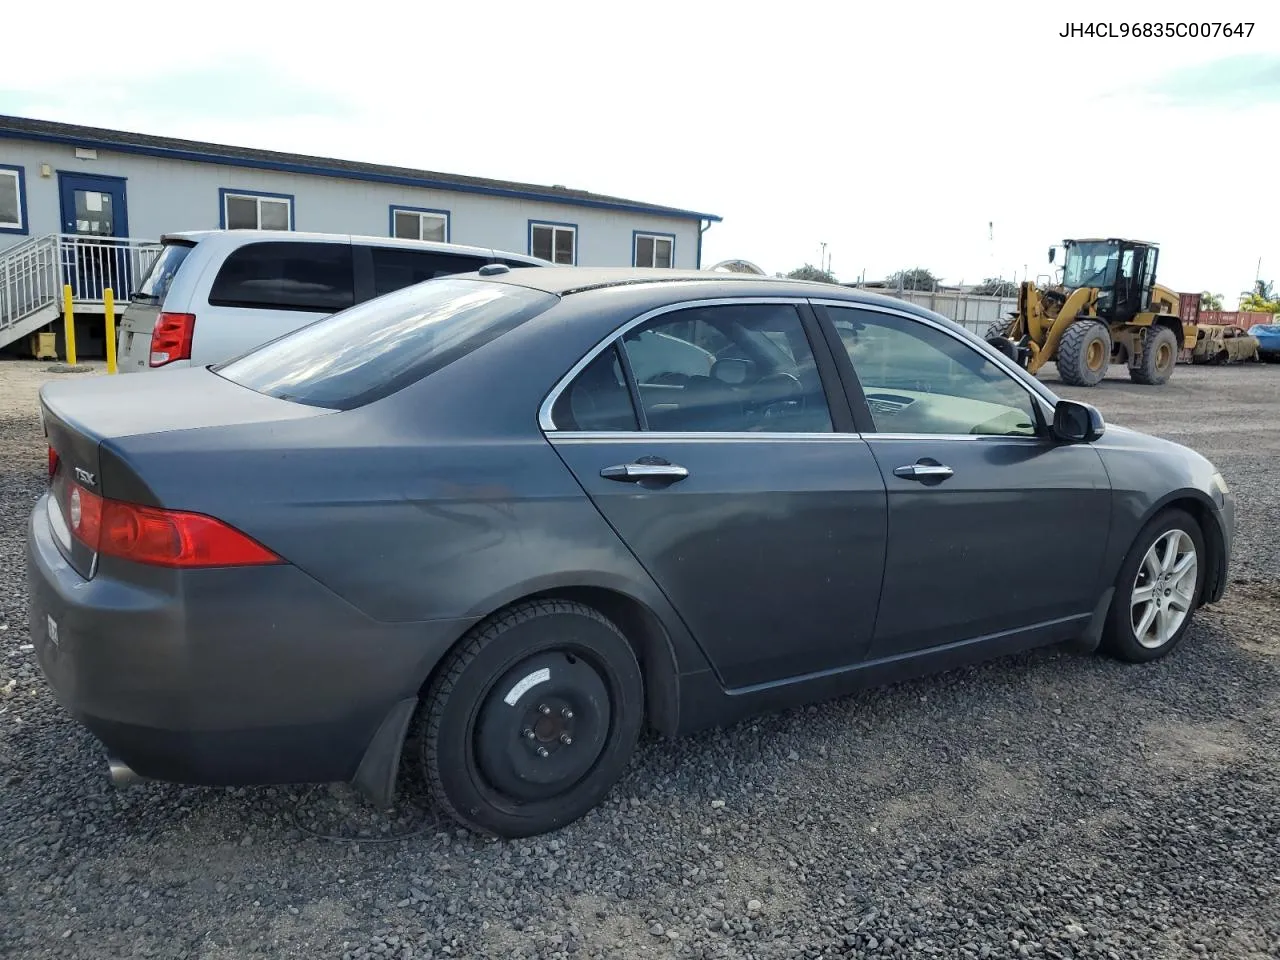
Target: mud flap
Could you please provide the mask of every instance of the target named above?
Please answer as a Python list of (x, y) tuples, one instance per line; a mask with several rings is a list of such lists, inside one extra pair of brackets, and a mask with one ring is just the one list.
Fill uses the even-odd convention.
[(1096, 652), (1099, 646), (1115, 590), (1113, 586), (1106, 589), (1095, 606), (1090, 619), (1085, 629), (1080, 636), (1073, 640), (1067, 641), (1066, 646), (1073, 651), (1086, 654)]
[(409, 724), (418, 703), (417, 698), (408, 698), (398, 702), (387, 714), (365, 751), (352, 782), (357, 791), (379, 809), (387, 810), (394, 801), (402, 749)]

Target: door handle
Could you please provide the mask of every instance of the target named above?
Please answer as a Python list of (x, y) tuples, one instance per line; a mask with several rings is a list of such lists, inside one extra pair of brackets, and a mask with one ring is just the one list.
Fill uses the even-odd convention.
[(918, 463), (900, 466), (894, 469), (894, 475), (901, 478), (920, 481), (933, 480), (941, 480), (951, 477), (954, 473), (953, 469), (948, 466), (934, 462), (918, 462)]
[(601, 470), (600, 475), (604, 478), (624, 482), (639, 482), (647, 480), (664, 480), (674, 482), (685, 478), (690, 474), (685, 467), (655, 458), (642, 458), (634, 462), (606, 467)]

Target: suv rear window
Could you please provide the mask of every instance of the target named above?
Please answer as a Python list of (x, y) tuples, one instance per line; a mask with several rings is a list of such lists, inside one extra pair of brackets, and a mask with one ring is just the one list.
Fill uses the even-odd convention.
[(161, 304), (170, 288), (179, 268), (193, 248), (195, 244), (174, 242), (164, 244), (159, 254), (145, 274), (137, 290), (133, 292), (131, 299), (148, 303)]
[(396, 291), (292, 331), (234, 360), (213, 367), (214, 372), (237, 384), (267, 395), (299, 403), (340, 410), (352, 409), (392, 394), (490, 342), (551, 307), (559, 298), (551, 294), (508, 284), (446, 277)]
[(322, 312), (330, 313), (349, 307), (355, 302), (353, 258), (350, 243), (277, 241), (250, 243), (236, 249), (224, 261), (210, 289), (209, 303), (213, 305)]

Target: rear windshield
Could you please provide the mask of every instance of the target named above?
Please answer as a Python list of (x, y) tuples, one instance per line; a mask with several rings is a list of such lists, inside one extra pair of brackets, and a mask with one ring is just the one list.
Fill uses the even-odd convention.
[(193, 248), (192, 244), (171, 242), (164, 245), (132, 296), (133, 300), (156, 304), (161, 303), (167, 294), (179, 268)]
[(303, 404), (341, 410), (351, 409), (389, 395), (464, 356), (548, 309), (559, 299), (554, 295), (508, 284), (450, 278), (432, 280), (385, 295), (300, 328), (235, 359), (211, 368), (223, 377), (260, 393)]

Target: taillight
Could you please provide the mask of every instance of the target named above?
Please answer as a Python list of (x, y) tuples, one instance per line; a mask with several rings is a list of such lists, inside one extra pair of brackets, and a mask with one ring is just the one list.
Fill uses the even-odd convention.
[(194, 330), (195, 316), (191, 314), (162, 312), (157, 316), (152, 333), (149, 366), (158, 367), (179, 360), (189, 360), (191, 356), (191, 349)]
[(101, 497), (76, 484), (71, 484), (67, 502), (67, 519), (74, 535), (94, 552), (149, 565), (183, 568), (259, 565), (282, 563), (281, 558), (251, 538), (217, 519), (200, 514), (143, 506)]
[(59, 456), (52, 446), (48, 446), (48, 476), (51, 481), (56, 473), (59, 461)]

